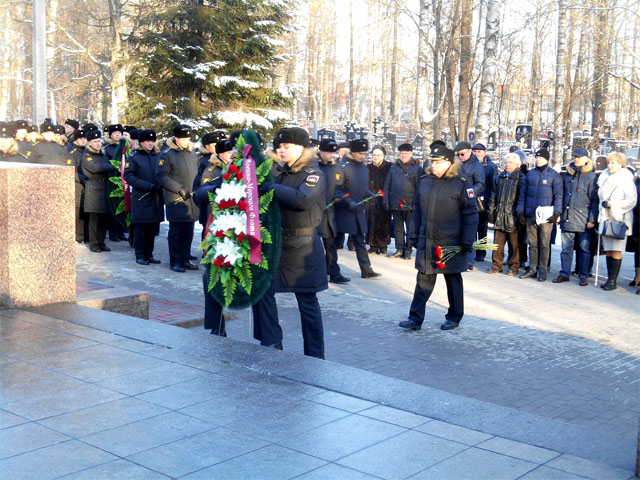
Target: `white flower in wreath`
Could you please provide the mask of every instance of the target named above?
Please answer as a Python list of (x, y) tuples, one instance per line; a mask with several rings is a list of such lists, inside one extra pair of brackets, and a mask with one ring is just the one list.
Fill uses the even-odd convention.
[(234, 200), (237, 202), (244, 198), (246, 193), (245, 185), (242, 183), (237, 183), (236, 181), (232, 181), (228, 183), (223, 183), (216, 191), (215, 203), (219, 203), (223, 200)]
[(229, 262), (233, 265), (238, 261), (236, 260), (244, 258), (239, 252), (239, 247), (232, 240), (227, 237), (226, 236), (222, 242), (218, 242), (215, 248), (215, 257), (222, 256), (225, 262)]
[(219, 230), (225, 232), (228, 230), (234, 230), (235, 234), (246, 233), (246, 212), (241, 212), (239, 213), (225, 213), (218, 215), (212, 223), (211, 227), (211, 231), (215, 232)]

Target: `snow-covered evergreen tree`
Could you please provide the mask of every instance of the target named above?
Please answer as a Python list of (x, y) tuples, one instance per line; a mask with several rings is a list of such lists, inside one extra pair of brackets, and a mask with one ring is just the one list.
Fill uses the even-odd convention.
[(132, 40), (136, 52), (129, 81), (129, 108), (127, 117), (129, 122), (155, 128), (162, 131), (177, 123), (189, 123), (197, 131), (205, 131), (214, 126), (239, 127), (243, 124), (232, 124), (230, 120), (240, 118), (230, 112), (248, 113), (246, 125), (267, 131), (271, 123), (260, 113), (288, 106), (290, 99), (272, 86), (274, 67), (286, 59), (279, 51), (282, 43), (277, 37), (287, 29), (293, 0), (181, 0), (177, 3), (166, 4), (162, 11), (152, 11), (145, 15), (141, 28)]

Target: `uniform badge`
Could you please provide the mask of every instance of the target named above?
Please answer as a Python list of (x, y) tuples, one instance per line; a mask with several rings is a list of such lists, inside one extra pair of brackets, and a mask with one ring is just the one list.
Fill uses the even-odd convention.
[(86, 157), (87, 161), (92, 161), (93, 159), (94, 158), (90, 155), (89, 155)]
[(27, 151), (26, 154), (26, 156), (27, 158), (31, 156), (32, 152), (31, 151)]
[(319, 176), (317, 175), (310, 175), (306, 178), (305, 183), (309, 186), (313, 186), (318, 183), (319, 179)]
[(466, 192), (469, 199), (473, 199), (475, 196), (474, 192), (472, 188), (468, 188), (470, 189), (466, 189)]
[(160, 159), (158, 162), (158, 166), (160, 166), (160, 167), (164, 165), (164, 159)]
[(66, 162), (67, 165), (71, 165), (72, 161), (71, 159), (67, 159)]
[(548, 184), (548, 180), (547, 179), (543, 179), (542, 181), (542, 185), (543, 183), (544, 185)]
[(125, 168), (129, 168), (130, 164), (130, 162), (125, 162)]
[(206, 178), (202, 179), (202, 184), (208, 183), (210, 180), (209, 178)]
[(339, 181), (341, 178), (341, 173), (336, 173), (335, 176), (336, 176), (336, 180)]

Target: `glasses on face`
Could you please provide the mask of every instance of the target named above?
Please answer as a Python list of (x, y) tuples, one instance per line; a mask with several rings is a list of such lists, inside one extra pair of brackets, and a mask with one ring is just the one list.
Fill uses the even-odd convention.
[(466, 155), (470, 152), (468, 151), (458, 151), (456, 155), (461, 157)]

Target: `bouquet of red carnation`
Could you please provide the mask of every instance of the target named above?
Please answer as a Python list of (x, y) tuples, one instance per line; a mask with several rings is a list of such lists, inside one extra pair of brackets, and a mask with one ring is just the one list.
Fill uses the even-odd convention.
[[(462, 246), (445, 246), (435, 245), (433, 254), (436, 259), (435, 264), (439, 269), (444, 269), (446, 265), (446, 262), (462, 251)], [(494, 243), (488, 243), (487, 237), (485, 237), (472, 243), (472, 250), (497, 250), (498, 245)]]
[(409, 208), (411, 207), (405, 198), (402, 198), (400, 204), (400, 209)]

